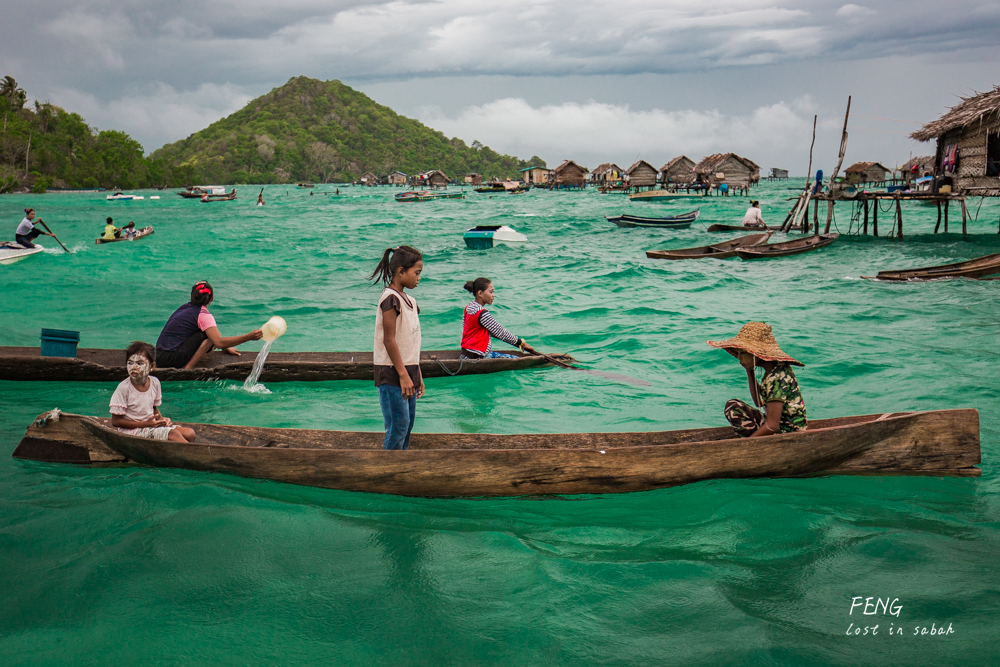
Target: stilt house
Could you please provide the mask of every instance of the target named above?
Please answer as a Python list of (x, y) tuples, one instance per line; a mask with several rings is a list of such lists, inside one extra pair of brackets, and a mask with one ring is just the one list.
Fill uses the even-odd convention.
[(446, 187), (451, 182), (447, 175), (442, 170), (429, 170), (418, 174), (412, 177), (413, 184), (418, 186), (441, 187)]
[(928, 141), (936, 139), (935, 174), (952, 176), (955, 191), (967, 195), (1000, 197), (1000, 85), (991, 91), (966, 98), (937, 120), (927, 124), (909, 136), (919, 141)]
[(552, 170), (549, 182), (550, 188), (584, 188), (586, 185), (586, 178), (588, 170), (571, 160), (565, 160), (560, 166)]
[(637, 160), (626, 172), (626, 179), (630, 187), (651, 187), (655, 186), (658, 172), (652, 165), (643, 160)]
[(695, 182), (695, 162), (683, 154), (671, 160), (662, 167), (660, 171), (660, 180), (662, 184), (691, 184)]
[(760, 167), (752, 161), (732, 153), (712, 154), (704, 159), (695, 167), (696, 178), (700, 176), (702, 181), (714, 187), (726, 182), (730, 188), (739, 188), (748, 187), (758, 182), (760, 178)]
[(408, 175), (400, 171), (395, 171), (387, 176), (387, 183), (391, 185), (405, 185), (407, 181)]
[(863, 183), (881, 183), (887, 180), (892, 171), (879, 163), (875, 162), (858, 162), (845, 169), (845, 181), (848, 183), (858, 184)]
[(909, 182), (927, 175), (934, 176), (935, 157), (932, 155), (924, 156), (914, 157), (899, 167), (902, 177), (905, 181)]
[(533, 166), (519, 170), (521, 174), (522, 180), (526, 183), (537, 185), (545, 184), (549, 181), (550, 172), (546, 167)]
[(378, 177), (373, 173), (369, 171), (365, 171), (362, 175), (359, 180), (362, 185), (370, 186), (374, 186), (378, 184)]
[(598, 185), (603, 186), (616, 185), (621, 183), (623, 171), (619, 166), (613, 163), (604, 163), (593, 170), (590, 176), (590, 181)]
[(482, 185), (482, 175), (478, 173), (467, 173), (464, 177), (464, 183), (472, 185)]

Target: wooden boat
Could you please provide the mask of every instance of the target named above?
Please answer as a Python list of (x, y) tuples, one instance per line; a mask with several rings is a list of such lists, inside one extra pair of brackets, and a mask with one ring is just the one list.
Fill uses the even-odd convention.
[[(742, 225), (712, 224), (707, 229), (708, 232), (721, 232), (744, 231), (765, 231), (762, 229), (749, 228)], [(766, 230), (777, 231), (782, 228), (779, 226), (767, 226)]]
[(700, 197), (705, 196), (699, 193), (697, 194), (665, 190), (650, 190), (630, 194), (629, 199), (633, 201), (662, 201), (669, 200), (692, 197)]
[(214, 195), (223, 195), (227, 194), (225, 188), (222, 186), (209, 186), (189, 186), (183, 191), (176, 193), (184, 198), (201, 199), (205, 194)]
[(128, 238), (123, 235), (118, 238), (108, 239), (100, 238), (96, 239), (96, 244), (103, 244), (124, 241), (132, 241), (140, 239), (153, 234), (154, 232), (152, 225), (138, 230), (133, 238)]
[(970, 260), (951, 264), (906, 270), (882, 271), (875, 276), (862, 276), (862, 278), (873, 280), (901, 281), (928, 280), (947, 278), (965, 278), (976, 279), (1000, 273), (1000, 254), (992, 254)]
[[(127, 377), (123, 350), (79, 348), (76, 358), (56, 357), (41, 357), (39, 347), (0, 347), (0, 380), (53, 381), (83, 381), (118, 382)], [(373, 380), (373, 352), (270, 352), (260, 378), (260, 382), (363, 380)], [(511, 359), (462, 359), (458, 350), (421, 351), (421, 367), (424, 378), (492, 373), (548, 366), (548, 362), (541, 357), (523, 354), (515, 350), (508, 353), (518, 357)], [(258, 353), (245, 350), (239, 358), (216, 351), (207, 355), (200, 366), (192, 369), (155, 368), (151, 373), (162, 381), (215, 380), (222, 379), (243, 381), (249, 374)], [(551, 355), (566, 364), (575, 361), (568, 355)]]
[(407, 192), (396, 194), (394, 197), (397, 202), (416, 202), (431, 201), (445, 199), (464, 199), (464, 192), (445, 193), (441, 192), (419, 191), (421, 192)]
[(715, 258), (720, 259), (733, 257), (736, 253), (736, 249), (745, 247), (754, 246), (767, 242), (773, 232), (762, 232), (755, 234), (739, 237), (722, 243), (692, 248), (655, 251), (646, 251), (646, 257), (654, 259), (677, 260), (688, 259)]
[(495, 193), (504, 192), (505, 190), (503, 183), (497, 183), (493, 184), (487, 185), (480, 187), (474, 188), (474, 192), (479, 193)]
[(818, 236), (811, 235), (781, 243), (760, 245), (736, 250), (736, 255), (743, 259), (757, 259), (788, 256), (816, 250), (832, 243), (840, 236), (837, 232)]
[(44, 251), (44, 247), (37, 244), (30, 248), (21, 245), (14, 242), (0, 242), (0, 264), (12, 264), (34, 254), (39, 253)]
[(617, 216), (605, 216), (607, 220), (622, 228), (648, 227), (678, 229), (688, 228), (700, 216), (700, 208), (696, 210), (672, 216), (658, 217), (646, 217), (624, 214)]
[(129, 436), (111, 427), (109, 419), (51, 412), (41, 416), (29, 427), (12, 455), (16, 458), (53, 462), (94, 463), (124, 461), (159, 467), (224, 473), (316, 487), (426, 497), (458, 497), (610, 493), (650, 490), (713, 479), (796, 477), (840, 474), (883, 475), (979, 476), (980, 450), (979, 415), (974, 408), (847, 417), (811, 422), (809, 430), (750, 439), (735, 439), (731, 427), (656, 432), (498, 435), (494, 434), (413, 434), (408, 451), (382, 451), (383, 433), (311, 430), (185, 423), (198, 433), (195, 443), (180, 443)]
[(311, 183), (303, 182), (302, 183), (298, 183), (297, 182), (296, 187), (300, 189), (307, 189), (316, 188), (315, 184)]
[(203, 194), (201, 198), (201, 202), (206, 203), (220, 201), (231, 201), (237, 199), (237, 192), (235, 188), (231, 192), (223, 194)]

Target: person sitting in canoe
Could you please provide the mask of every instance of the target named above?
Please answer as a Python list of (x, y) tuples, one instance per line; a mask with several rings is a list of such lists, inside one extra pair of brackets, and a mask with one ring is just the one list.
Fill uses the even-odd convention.
[(122, 227), (120, 231), (122, 235), (124, 235), (126, 239), (132, 240), (136, 238), (138, 232), (135, 228), (135, 224), (134, 221), (129, 221), (129, 223), (123, 227)]
[[(55, 238), (54, 234), (35, 229), (34, 225), (35, 211), (31, 208), (24, 209), (26, 215), (15, 230), (15, 242), (26, 248), (33, 248), (36, 246), (31, 242), (40, 235), (50, 236)], [(38, 223), (42, 224), (44, 222), (39, 218)]]
[(109, 216), (106, 219), (106, 225), (103, 234), (102, 239), (107, 240), (112, 240), (119, 238), (121, 230), (115, 227), (113, 223), (113, 218)]
[(519, 358), (515, 355), (507, 354), (492, 351), (492, 338), (498, 339), (532, 354), (536, 354), (535, 350), (522, 339), (513, 334), (500, 325), (485, 307), (495, 301), (495, 291), (492, 283), (488, 278), (480, 277), (474, 280), (466, 282), (464, 288), (474, 295), (474, 300), (465, 306), (463, 319), (462, 356), (473, 359), (506, 358)]
[[(737, 399), (730, 399), (723, 410), (727, 419), (738, 437), (758, 437), (807, 429), (806, 408), (791, 365), (805, 366), (780, 350), (769, 325), (762, 322), (751, 322), (743, 326), (736, 337), (722, 341), (706, 341), (710, 346), (723, 349), (740, 361), (747, 373), (751, 397), (757, 407), (764, 408), (765, 413)], [(755, 372), (757, 368), (763, 369), (763, 376), (758, 384)]]
[(260, 206), (265, 206), (265, 202), (263, 198), (263, 190), (262, 190), (258, 197), (257, 204), (255, 205)]
[(210, 284), (205, 281), (201, 281), (192, 286), (190, 302), (179, 307), (170, 317), (162, 329), (156, 344), (156, 359), (160, 367), (191, 369), (207, 354), (214, 348), (222, 349), (229, 354), (240, 356), (235, 346), (251, 340), (258, 340), (263, 337), (260, 328), (240, 336), (222, 337), (215, 320), (206, 307), (214, 301), (214, 291)]
[(759, 206), (759, 201), (753, 200), (743, 219), (742, 223), (743, 227), (750, 229), (766, 229), (766, 225), (763, 219)]
[(150, 376), (150, 371), (156, 366), (155, 361), (156, 352), (153, 346), (145, 342), (135, 341), (129, 345), (125, 352), (128, 377), (119, 384), (110, 399), (110, 412), (112, 416), (112, 426), (127, 434), (140, 437), (181, 442), (194, 442), (196, 435), (193, 429), (172, 424), (170, 419), (163, 417), (159, 411), (162, 399), (160, 379)]

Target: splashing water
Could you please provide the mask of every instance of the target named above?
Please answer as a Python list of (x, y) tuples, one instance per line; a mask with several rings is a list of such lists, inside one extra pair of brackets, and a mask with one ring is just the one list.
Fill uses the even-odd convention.
[(266, 342), (257, 356), (250, 374), (245, 381), (242, 390), (252, 393), (271, 393), (265, 386), (257, 382), (259, 378), (273, 341)]

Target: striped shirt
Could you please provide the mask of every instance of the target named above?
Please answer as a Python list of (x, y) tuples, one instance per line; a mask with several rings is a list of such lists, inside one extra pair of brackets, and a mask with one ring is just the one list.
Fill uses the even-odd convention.
[[(492, 338), (496, 338), (513, 346), (517, 346), (519, 338), (500, 325), (484, 306), (475, 301), (471, 301), (465, 308), (465, 313), (469, 315), (474, 315), (478, 313), (479, 321), (480, 325), (484, 328), (492, 335), (486, 351), (487, 354), (492, 351)], [(481, 354), (476, 350), (467, 350), (468, 353)]]

